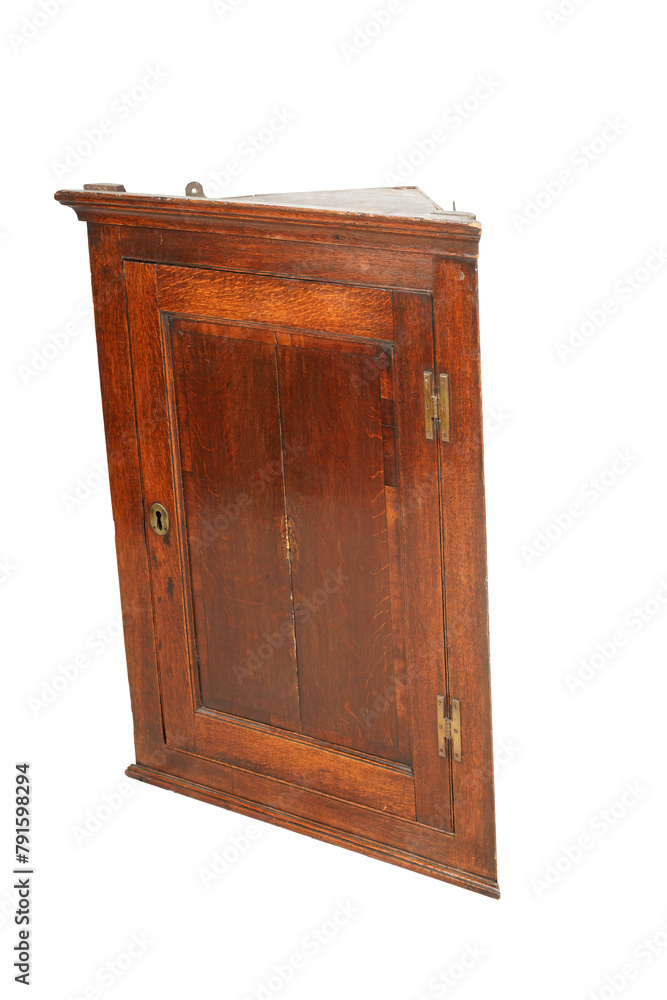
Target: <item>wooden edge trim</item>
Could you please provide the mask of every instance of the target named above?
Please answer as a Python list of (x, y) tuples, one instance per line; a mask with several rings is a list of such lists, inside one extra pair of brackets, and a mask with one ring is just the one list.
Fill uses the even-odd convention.
[(134, 391), (125, 284), (119, 227), (88, 225), (88, 236), (99, 374), (102, 390), (102, 405), (113, 514), (123, 621), (123, 633), (137, 756), (155, 762), (160, 762), (160, 748), (164, 741), (161, 698), (152, 616), (150, 570), (145, 537), (145, 514), (136, 425), (136, 403)]
[(286, 206), (251, 204), (211, 199), (69, 189), (60, 189), (54, 195), (55, 201), (74, 208), (81, 219), (87, 211), (110, 211), (115, 215), (138, 216), (149, 212), (153, 218), (175, 216), (183, 222), (194, 219), (210, 221), (222, 218), (283, 222), (294, 222), (328, 226), (338, 223), (342, 228), (409, 233), (420, 232), (479, 242), (481, 225), (476, 219), (467, 223), (398, 216), (358, 213), (342, 210), (297, 208)]
[(222, 792), (186, 779), (175, 777), (141, 765), (131, 764), (124, 773), (129, 777), (197, 799), (228, 808), (235, 812), (297, 832), (328, 843), (358, 852), (370, 857), (471, 890), (495, 899), (501, 897), (497, 882), (456, 869), (358, 836), (347, 835), (329, 826), (313, 821), (306, 822), (302, 818), (271, 806), (258, 804), (227, 792)]
[(451, 393), (451, 442), (441, 445), (441, 490), (449, 682), (450, 696), (461, 700), (462, 761), (452, 767), (454, 795), (454, 829), (456, 833), (458, 863), (492, 879), (497, 876), (492, 736), (483, 447), (483, 433), (476, 264), (472, 261), (436, 260), (434, 288), (436, 371), (449, 374)]

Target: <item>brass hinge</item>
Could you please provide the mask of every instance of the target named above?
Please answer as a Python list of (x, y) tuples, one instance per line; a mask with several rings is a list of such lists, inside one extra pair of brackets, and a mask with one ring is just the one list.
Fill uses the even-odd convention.
[(451, 699), (451, 718), (445, 718), (445, 696), (437, 696), (437, 715), (438, 749), (439, 755), (443, 757), (447, 756), (446, 741), (450, 740), (452, 744), (452, 753), (454, 761), (460, 762), (462, 758), (461, 753), (461, 735), (460, 702), (456, 699)]
[(424, 398), (425, 435), (428, 440), (434, 440), (434, 427), (437, 422), (440, 428), (440, 440), (448, 443), (450, 439), (450, 402), (449, 379), (448, 374), (440, 374), (438, 378), (439, 387), (434, 392), (433, 373), (429, 371), (424, 371), (423, 376)]

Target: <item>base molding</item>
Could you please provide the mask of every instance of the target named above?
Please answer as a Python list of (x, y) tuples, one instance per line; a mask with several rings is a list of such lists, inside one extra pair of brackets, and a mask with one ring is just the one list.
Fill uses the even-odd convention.
[(500, 897), (498, 882), (423, 858), (409, 852), (390, 847), (362, 837), (347, 834), (328, 826), (268, 805), (261, 804), (161, 771), (139, 764), (132, 764), (124, 771), (128, 777), (228, 809), (347, 849), (465, 888), (496, 899)]

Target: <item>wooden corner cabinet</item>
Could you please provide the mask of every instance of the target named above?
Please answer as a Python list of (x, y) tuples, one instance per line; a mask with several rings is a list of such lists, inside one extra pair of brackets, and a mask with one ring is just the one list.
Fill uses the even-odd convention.
[(209, 199), (194, 182), (182, 198), (127, 194), (121, 185), (99, 184), (55, 194), (87, 222), (102, 393), (136, 752), (129, 775), (494, 897), (498, 896), (495, 849), (477, 288), (479, 225), (471, 214), (443, 211), (416, 187)]

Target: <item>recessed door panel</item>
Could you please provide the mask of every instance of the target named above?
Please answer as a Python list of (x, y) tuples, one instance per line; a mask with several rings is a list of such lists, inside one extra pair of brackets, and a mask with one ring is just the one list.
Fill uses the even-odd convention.
[(177, 400), (177, 426), (186, 520), (199, 677), (202, 705), (230, 714), (300, 731), (299, 705), (288, 563), (282, 536), (285, 515), (275, 345), (243, 337), (211, 336), (193, 326), (173, 325), (171, 335), (175, 395)]
[[(288, 346), (278, 347), (283, 433), (291, 451), (300, 458), (285, 467), (286, 500), (291, 528), (291, 561), (302, 724), (302, 732), (328, 741), (400, 760), (397, 694), (392, 635), (392, 615), (401, 620), (404, 608), (397, 593), (392, 607), (388, 513), (385, 495), (386, 478), (393, 475), (393, 454), (386, 463), (383, 434), (382, 363), (390, 348), (346, 354), (345, 343), (337, 342), (338, 351)], [(390, 398), (386, 418), (393, 424)], [(397, 693), (401, 701), (407, 693), (402, 685)]]
[(310, 347), (282, 343), (268, 330), (173, 320), (169, 336), (191, 584), (198, 680), (202, 706), (238, 717), (258, 721), (392, 760), (409, 761), (408, 684), (401, 644), (404, 614), (396, 517), (396, 468), (391, 345), (346, 344), (333, 338), (309, 338)]

